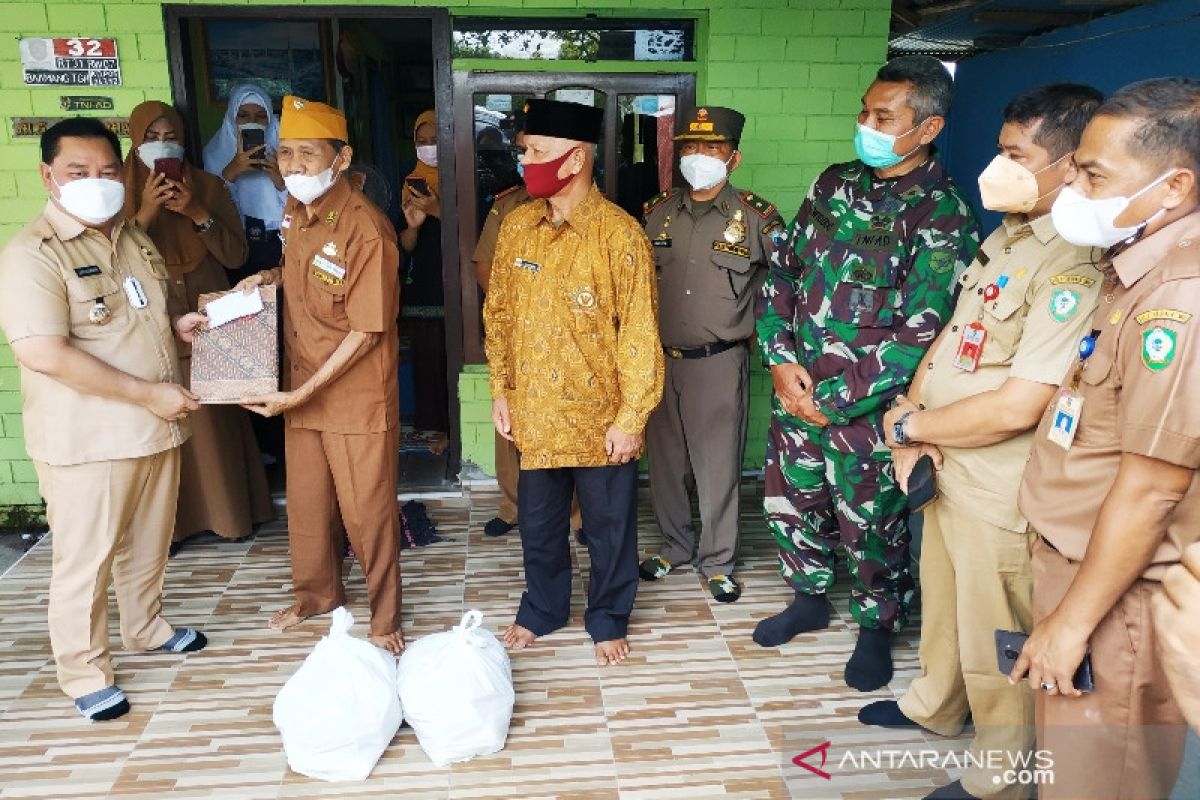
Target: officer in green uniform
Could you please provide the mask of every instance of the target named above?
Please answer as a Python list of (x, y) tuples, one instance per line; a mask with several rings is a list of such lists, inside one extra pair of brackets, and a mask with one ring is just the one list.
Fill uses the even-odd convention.
[(748, 338), (754, 335), (754, 299), (765, 278), (773, 235), (781, 234), (785, 226), (774, 205), (729, 183), (729, 174), (742, 163), (738, 145), (745, 117), (733, 109), (705, 106), (682, 118), (678, 136), (681, 171), (690, 188), (675, 188), (650, 200), (645, 207), (645, 226), (654, 247), (659, 280), (659, 323), (666, 361), (664, 398), (649, 420), (647, 431), (651, 497), (663, 540), (663, 551), (644, 560), (639, 570), (643, 579), (657, 581), (677, 566), (692, 562), (697, 539), (692, 528), (687, 476), (693, 476), (699, 501), (702, 530), (695, 562), (717, 601), (734, 602), (742, 590), (732, 576), (738, 547), (739, 481), (748, 417)]

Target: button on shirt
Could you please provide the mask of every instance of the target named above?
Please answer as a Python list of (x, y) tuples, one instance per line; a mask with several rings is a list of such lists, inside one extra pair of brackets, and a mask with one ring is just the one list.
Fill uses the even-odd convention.
[[(32, 336), (66, 337), (69, 344), (124, 372), (144, 381), (182, 383), (168, 304), (167, 271), (149, 236), (134, 224), (117, 220), (110, 238), (72, 218), (50, 200), (41, 215), (11, 239), (0, 253), (0, 326), (11, 343)], [(187, 424), (166, 421), (140, 405), (78, 392), (52, 378), (22, 367), (23, 420), (27, 452), (33, 459), (56, 467), (150, 455), (181, 445), (188, 436)], [(133, 308), (122, 284), (129, 278), (137, 279), (148, 302), (144, 308)], [(91, 312), (100, 300), (111, 315), (103, 325), (92, 321)]]
[[(1200, 381), (1200, 214), (1196, 211), (1143, 239), (1115, 257), (1110, 267), (1116, 287), (1098, 305), (1089, 327), (1100, 331), (1093, 354), (1086, 360), (1078, 390), (1084, 401), (1072, 446), (1068, 451), (1047, 439), (1055, 415), (1053, 403), (1041, 420), (1020, 489), (1020, 510), (1038, 532), (1068, 559), (1082, 561), (1102, 504), (1116, 477), (1122, 453), (1138, 454), (1194, 470), (1200, 467), (1200, 407), (1195, 390)], [(1179, 561), (1184, 547), (1200, 539), (1200, 482), (1194, 481), (1167, 521), (1167, 532), (1143, 578), (1159, 580), (1166, 566)]]
[[(921, 400), (927, 408), (940, 408), (973, 396), (998, 389), (1009, 377), (1057, 387), (1076, 358), (1079, 340), (1088, 330), (1101, 288), (1102, 274), (1095, 264), (1101, 254), (1097, 249), (1076, 247), (1058, 236), (1048, 213), (1030, 223), (1015, 215), (1006, 216), (1002, 225), (987, 238), (970, 267), (959, 277), (960, 295), (949, 325), (932, 354), (921, 387)], [(1032, 430), (998, 443), (978, 448), (941, 447), (945, 466), (938, 476), (939, 489), (947, 499), (968, 506), (973, 514), (997, 526), (1023, 533), (1028, 525), (1017, 509), (1016, 497), (1033, 438)], [(965, 327), (978, 321), (984, 325), (986, 336), (977, 368), (971, 373), (953, 366)], [(995, 300), (984, 299), (988, 286), (997, 286)]]
[(664, 358), (658, 333), (656, 290), (651, 246), (638, 222), (608, 200), (593, 186), (581, 204), (557, 227), (551, 222), (546, 201), (525, 203), (510, 213), (502, 223), (484, 310), (491, 396), (508, 398), (516, 447), (521, 452), (523, 469), (608, 465), (603, 438), (611, 425), (629, 434), (640, 434), (662, 395)]
[(665, 346), (683, 348), (745, 339), (754, 333), (754, 299), (765, 278), (772, 233), (782, 233), (784, 223), (772, 205), (766, 214), (743, 201), (739, 191), (727, 183), (712, 201), (696, 206), (687, 191), (678, 188), (648, 210), (644, 226), (653, 246), (659, 281), (659, 313), (661, 338)]
[(288, 364), (288, 388), (295, 389), (308, 380), (328, 359), (351, 331), (382, 334), (364, 355), (336, 379), (315, 393), (308, 402), (285, 413), (289, 426), (345, 434), (388, 431), (399, 425), (397, 316), (399, 305), (397, 234), (385, 215), (342, 177), (311, 206), (312, 214), (293, 197), (288, 200), (280, 233), (284, 241), (283, 285), (285, 353)]

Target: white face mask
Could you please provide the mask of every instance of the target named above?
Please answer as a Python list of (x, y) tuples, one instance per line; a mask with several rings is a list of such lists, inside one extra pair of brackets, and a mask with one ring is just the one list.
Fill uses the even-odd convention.
[(734, 156), (731, 155), (729, 160), (723, 161), (718, 158), (703, 154), (689, 154), (680, 158), (680, 168), (684, 178), (695, 191), (701, 191), (714, 187), (728, 177), (728, 165)]
[(327, 192), (336, 180), (333, 170), (333, 164), (328, 168), (316, 175), (293, 174), (284, 177), (284, 181), (288, 192), (299, 201), (307, 205), (313, 202)]
[(125, 198), (125, 188), (123, 182), (102, 178), (84, 178), (71, 181), (65, 184), (59, 184), (52, 174), (52, 182), (60, 191), (58, 202), (70, 214), (87, 223), (96, 225), (109, 221), (122, 210)]
[(138, 146), (138, 155), (140, 159), (148, 168), (153, 169), (156, 160), (166, 158), (176, 158), (182, 160), (184, 155), (184, 147), (176, 141), (147, 141)]
[(417, 157), (420, 161), (429, 166), (434, 167), (438, 166), (438, 148), (436, 144), (431, 145), (420, 145), (415, 148)]
[(1088, 246), (1108, 248), (1133, 236), (1162, 210), (1160, 209), (1137, 225), (1129, 227), (1116, 226), (1115, 219), (1125, 211), (1132, 201), (1173, 174), (1173, 170), (1169, 170), (1132, 195), (1094, 199), (1086, 197), (1070, 186), (1064, 186), (1051, 209), (1052, 220), (1055, 227), (1064, 240), (1077, 246)]

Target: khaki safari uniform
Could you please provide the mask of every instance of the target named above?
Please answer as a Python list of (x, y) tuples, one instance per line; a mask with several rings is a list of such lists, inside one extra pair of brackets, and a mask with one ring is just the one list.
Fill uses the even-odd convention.
[[(49, 633), (61, 689), (75, 699), (115, 684), (108, 642), (108, 585), (115, 584), (122, 642), (127, 650), (148, 651), (164, 644), (175, 631), (161, 615), (161, 594), (176, 508), (180, 447), (190, 434), (186, 424), (166, 421), (139, 405), (80, 393), (45, 375), (21, 367), (25, 444), (35, 467), (53, 535), (53, 555), (48, 608)], [(148, 382), (182, 383), (170, 316), (165, 264), (145, 231), (119, 218), (110, 237), (85, 226), (49, 200), (42, 214), (11, 239), (0, 254), (0, 326), (10, 342), (37, 336), (66, 337), (68, 343), (116, 369)], [(142, 287), (147, 305), (135, 308), (124, 286), (134, 281)]]
[[(1030, 549), (1034, 535), (1017, 508), (1017, 492), (1033, 439), (1032, 429), (1002, 442), (977, 448), (941, 447), (945, 464), (936, 477), (940, 497), (925, 510), (921, 558), (922, 628), (919, 651), (921, 672), (898, 703), (903, 712), (919, 724), (941, 735), (958, 736), (969, 711), (976, 727), (971, 749), (980, 755), (979, 764), (987, 764), (984, 754), (996, 751), (1023, 753), (1033, 746), (1033, 696), (1026, 683), (1012, 686), (996, 667), (994, 630), (1029, 631), (1032, 626), (1032, 585)], [(1048, 213), (1031, 222), (1012, 214), (986, 239), (971, 265), (959, 278), (959, 299), (949, 324), (927, 359), (919, 398), (927, 408), (936, 409), (998, 388), (1010, 378), (1057, 386), (1075, 358), (1079, 339), (1086, 334), (1100, 291), (1099, 251), (1073, 246), (1058, 236)], [(963, 777), (964, 788), (976, 797), (1021, 798), (1030, 796), (1032, 786), (1004, 782), (1001, 772), (972, 764)], [(987, 333), (973, 372), (954, 365), (962, 341), (979, 324)]]
[(647, 428), (651, 499), (664, 542), (662, 557), (673, 566), (691, 562), (696, 543), (686, 476), (693, 475), (698, 496), (702, 530), (697, 560), (699, 570), (707, 577), (732, 574), (738, 551), (739, 482), (749, 413), (749, 357), (746, 342), (754, 333), (754, 302), (766, 275), (772, 235), (783, 232), (784, 224), (774, 205), (727, 183), (712, 201), (697, 205), (686, 190), (677, 187), (652, 199), (645, 206), (645, 227), (653, 246), (658, 275), (660, 333), (666, 357), (663, 401), (651, 416)]
[[(1055, 610), (1077, 573), (1123, 453), (1137, 454), (1195, 470), (1200, 467), (1200, 405), (1195, 394), (1200, 375), (1200, 213), (1196, 211), (1132, 245), (1104, 265), (1106, 280), (1105, 293), (1089, 325), (1098, 335), (1092, 355), (1083, 361), (1077, 388), (1084, 403), (1069, 450), (1049, 440), (1048, 433), (1060, 419), (1053, 403), (1041, 421), (1020, 489), (1020, 510), (1040, 536), (1033, 553), (1035, 624)], [(1158, 658), (1150, 606), (1164, 571), (1179, 560), (1183, 549), (1200, 538), (1200, 482), (1194, 480), (1167, 521), (1166, 534), (1145, 571), (1101, 621), (1089, 639), (1095, 691), (1080, 698), (1037, 693), (1037, 747), (1053, 751), (1055, 782), (1040, 788), (1042, 798), (1165, 798), (1177, 780), (1187, 728)], [(1130, 535), (1144, 535), (1136, 520), (1130, 520)], [(1063, 385), (1069, 387), (1076, 369)]]
[(340, 511), (349, 539), (366, 577), (371, 618), (371, 635), (384, 636), (400, 629), (399, 509), (396, 496), (399, 436), (397, 313), (399, 309), (398, 252), (395, 231), (384, 215), (346, 179), (340, 179), (308, 208), (289, 196), (279, 233), (284, 242), (283, 282), (286, 389), (297, 389), (318, 370), (351, 331), (380, 334), (368, 351), (339, 377), (322, 388), (307, 402), (285, 413), (289, 537), (296, 600), (302, 617), (324, 613), (345, 603), (341, 572), (343, 545), (334, 517)]

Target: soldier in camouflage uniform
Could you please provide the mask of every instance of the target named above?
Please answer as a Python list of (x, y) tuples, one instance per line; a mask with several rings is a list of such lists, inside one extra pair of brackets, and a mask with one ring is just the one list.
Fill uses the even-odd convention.
[(880, 423), (888, 402), (905, 389), (924, 353), (951, 313), (953, 281), (972, 259), (980, 241), (979, 224), (931, 148), (949, 109), (952, 85), (944, 66), (930, 57), (898, 57), (881, 68), (865, 96), (854, 144), (860, 160), (831, 166), (816, 180), (776, 252), (760, 300), (758, 333), (775, 385), (767, 452), (765, 514), (780, 548), (780, 572), (797, 593), (788, 609), (757, 624), (753, 639), (762, 646), (778, 646), (801, 632), (826, 627), (830, 619), (825, 594), (834, 582), (835, 546), (843, 544), (854, 581), (850, 611), (861, 632), (845, 672), (848, 685), (871, 692), (891, 680), (890, 632), (903, 625), (914, 586), (910, 573), (906, 499), (898, 487)]

